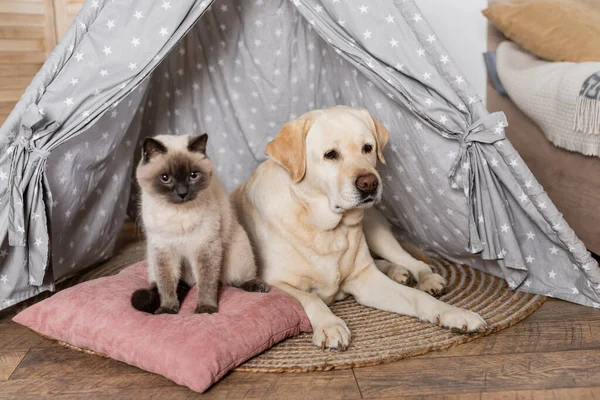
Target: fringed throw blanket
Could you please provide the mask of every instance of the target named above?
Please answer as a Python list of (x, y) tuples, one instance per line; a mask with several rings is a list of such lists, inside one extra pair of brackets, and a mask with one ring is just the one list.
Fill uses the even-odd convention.
[(574, 129), (580, 132), (589, 134), (600, 135), (600, 70), (587, 78), (581, 88), (577, 102), (577, 106), (575, 118)]
[(507, 93), (515, 104), (540, 127), (547, 139), (558, 147), (592, 156), (600, 156), (600, 62), (571, 63), (567, 62), (550, 62), (537, 58), (510, 41), (505, 41), (498, 47), (496, 54), (498, 75)]

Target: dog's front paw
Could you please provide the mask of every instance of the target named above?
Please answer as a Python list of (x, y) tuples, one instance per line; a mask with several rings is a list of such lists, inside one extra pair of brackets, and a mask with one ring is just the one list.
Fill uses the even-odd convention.
[(467, 333), (484, 332), (487, 328), (487, 324), (482, 317), (475, 313), (467, 310), (452, 306), (451, 308), (437, 315), (436, 320), (437, 325), (450, 329), (456, 333)]
[(419, 289), (435, 297), (441, 296), (445, 291), (447, 283), (445, 278), (440, 275), (436, 273), (429, 273), (421, 277), (419, 281)]
[(327, 348), (334, 349), (341, 351), (345, 351), (349, 345), (351, 336), (350, 331), (344, 321), (336, 317), (327, 323), (313, 327), (313, 335), (312, 340), (313, 344), (323, 349)]

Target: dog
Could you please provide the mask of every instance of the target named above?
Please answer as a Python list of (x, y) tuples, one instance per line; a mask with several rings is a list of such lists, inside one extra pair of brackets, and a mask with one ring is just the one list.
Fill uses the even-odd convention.
[[(312, 343), (322, 348), (346, 350), (352, 334), (344, 321), (332, 313), (327, 305), (351, 295), (362, 305), (410, 316), (460, 332), (483, 332), (487, 323), (476, 313), (441, 302), (430, 294), (440, 294), (446, 285), (444, 278), (434, 273), (429, 265), (412, 257), (393, 236), (390, 222), (372, 206), (380, 201), (382, 193), (382, 180), (376, 169), (377, 160), (386, 163), (382, 151), (389, 138), (389, 131), (364, 109), (336, 106), (331, 108), (310, 111), (283, 126), (280, 132), (267, 146), (266, 153), (269, 158), (256, 169), (250, 178), (232, 193), (234, 207), (254, 246), (262, 279), (296, 298), (302, 305), (313, 327)], [(418, 289), (403, 285), (411, 275), (417, 281)]]

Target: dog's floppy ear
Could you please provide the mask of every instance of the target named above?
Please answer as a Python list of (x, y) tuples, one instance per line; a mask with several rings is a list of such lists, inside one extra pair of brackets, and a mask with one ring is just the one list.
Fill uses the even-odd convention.
[(308, 119), (296, 119), (285, 124), (275, 138), (267, 145), (266, 154), (274, 161), (288, 171), (293, 182), (296, 183), (304, 178), (306, 166), (306, 137), (311, 125)]
[(384, 164), (386, 164), (382, 151), (389, 139), (389, 130), (385, 126), (380, 123), (366, 110), (363, 111), (367, 114), (367, 117), (372, 133), (376, 140), (377, 150), (376, 148), (378, 159)]

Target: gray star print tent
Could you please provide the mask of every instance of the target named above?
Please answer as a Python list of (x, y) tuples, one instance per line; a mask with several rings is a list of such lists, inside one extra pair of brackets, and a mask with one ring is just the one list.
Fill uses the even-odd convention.
[(126, 1), (89, 0), (33, 81), (0, 130), (0, 305), (4, 308), (46, 290), (54, 290), (53, 281), (109, 258), (125, 216), (141, 138), (156, 134), (210, 133), (209, 150), (229, 190), (245, 180), (264, 157), (265, 147), (284, 123), (311, 109), (340, 104), (366, 108), (392, 132), (385, 154), (387, 165), (381, 171), (386, 189), (381, 209), (403, 235), (430, 252), (504, 278), (512, 288), (556, 297), (590, 306), (600, 305), (600, 269), (505, 137), (507, 122), (502, 113), (489, 114), (412, 1), (315, 0), (201, 1), (188, 0)]

